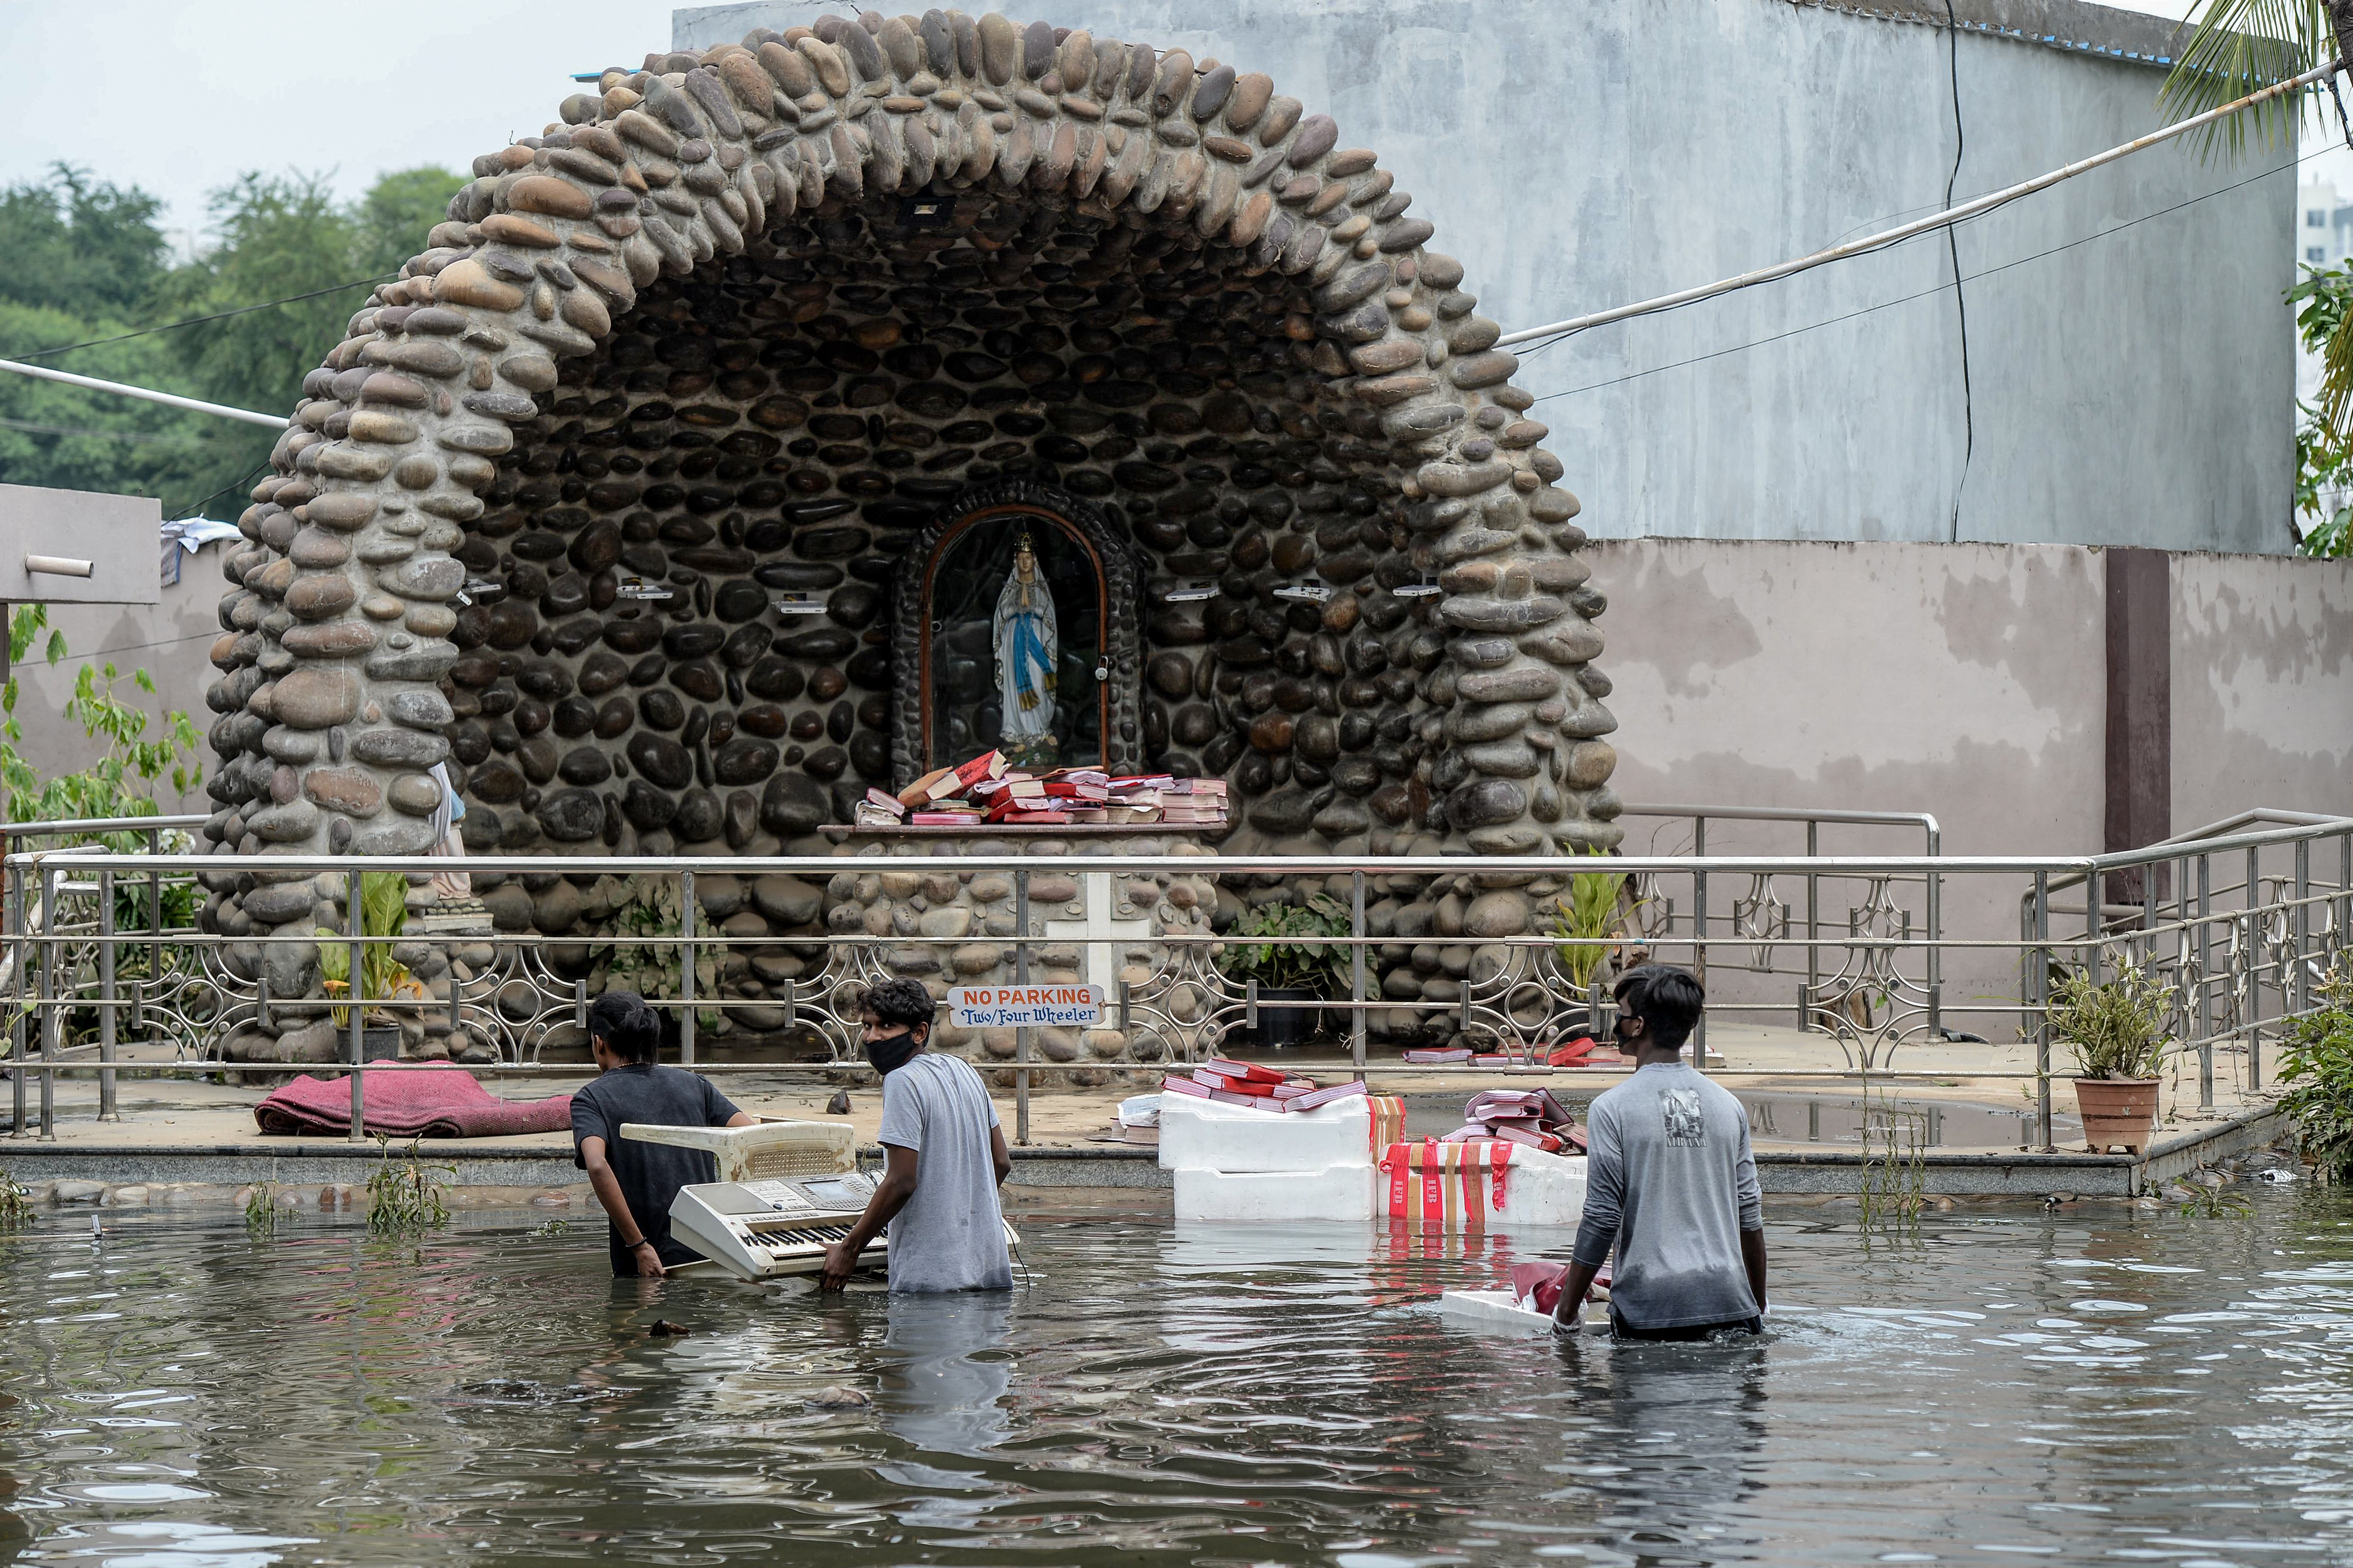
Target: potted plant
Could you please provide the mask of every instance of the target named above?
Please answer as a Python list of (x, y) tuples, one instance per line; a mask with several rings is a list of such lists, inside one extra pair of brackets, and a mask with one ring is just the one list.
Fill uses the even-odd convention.
[[(1624, 937), (1629, 921), (1647, 900), (1628, 898), (1628, 876), (1616, 870), (1572, 873), (1567, 889), (1556, 899), (1551, 933), (1560, 944), (1556, 949), (1561, 970), (1572, 991), (1572, 1012), (1580, 1012), (1586, 1029), (1599, 1028), (1599, 1020), (1589, 1016), (1593, 985), (1618, 962), (1618, 942)], [(1602, 850), (1586, 850), (1589, 856), (1603, 857)]]
[(1316, 939), (1345, 938), (1350, 934), (1350, 912), (1337, 899), (1320, 893), (1310, 896), (1304, 904), (1275, 903), (1245, 911), (1229, 931), (1219, 968), (1230, 980), (1258, 982), (1260, 1043), (1270, 1047), (1294, 1045), (1316, 1028), (1314, 1011), (1266, 1005), (1271, 1003), (1319, 1001), (1349, 992), (1353, 969), (1349, 948)]
[[(370, 872), (361, 878), (362, 931), (366, 938), (397, 938), (406, 929), (407, 880), (404, 874)], [(390, 942), (371, 940), (363, 947), (361, 976), (363, 1002), (421, 1000), (425, 994), (406, 966), (394, 957)], [(322, 990), (331, 997), (351, 997), (350, 934), (322, 926), (317, 928)], [(392, 1058), (399, 1055), (401, 1034), (399, 1016), (380, 1007), (367, 1006), (363, 1017), (362, 1060)], [(332, 1020), (339, 1032), (350, 1027), (349, 1006), (334, 1007)]]
[(2174, 1009), (2176, 988), (2158, 984), (2137, 966), (2123, 963), (2113, 980), (2096, 983), (2081, 972), (2057, 972), (2046, 1012), (2051, 1029), (2067, 1047), (2076, 1064), (2075, 1092), (2089, 1149), (2097, 1154), (2117, 1144), (2137, 1154), (2145, 1151), (2158, 1114), (2159, 1081), (2157, 1074), (2171, 1042), (2166, 1027)]

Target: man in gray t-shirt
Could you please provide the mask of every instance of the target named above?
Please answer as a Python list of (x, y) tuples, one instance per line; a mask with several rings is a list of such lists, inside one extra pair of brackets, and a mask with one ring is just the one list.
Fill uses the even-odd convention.
[(1609, 1305), (1613, 1333), (1619, 1338), (1694, 1340), (1725, 1329), (1760, 1331), (1767, 1275), (1759, 1188), (1745, 1110), (1734, 1096), (1681, 1060), (1681, 1051), (1704, 1004), (1697, 979), (1672, 965), (1645, 964), (1618, 981), (1618, 1041), (1636, 1052), (1637, 1070), (1631, 1079), (1597, 1097), (1588, 1110), (1588, 1185), (1582, 1220), (1556, 1316), (1556, 1329), (1576, 1332), (1587, 1290), (1615, 1248)]
[(828, 1248), (820, 1288), (837, 1291), (846, 1283), (859, 1253), (887, 1226), (890, 1289), (896, 1293), (1009, 1289), (1013, 1280), (997, 1189), (1010, 1172), (1009, 1156), (994, 1107), (977, 1073), (965, 1061), (923, 1051), (936, 1005), (920, 982), (900, 977), (869, 989), (861, 1002), (862, 1041), (869, 1062), (883, 1076), (883, 1112), (880, 1132), (886, 1161), (885, 1173), (867, 1208), (847, 1237)]

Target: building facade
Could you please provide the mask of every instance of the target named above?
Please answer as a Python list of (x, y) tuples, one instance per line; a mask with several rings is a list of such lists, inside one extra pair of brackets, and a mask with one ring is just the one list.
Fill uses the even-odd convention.
[[(2278, 242), (2296, 195), (2290, 153), (2236, 163), (2168, 144), (1960, 227), (1757, 290), (1521, 350), (1520, 377), (1571, 470), (1594, 535), (2079, 542), (2272, 552), (2292, 548), (2294, 340), (2283, 297), (2295, 275)], [(2179, 41), (2172, 21), (2063, 0), (1902, 0), (1864, 8), (1767, 0), (1095, 0), (1077, 20), (1098, 35), (1152, 38), (1276, 77), (1384, 155), (1480, 280), (1481, 310), (1513, 330), (1654, 296), (1800, 255), (2050, 170), (2158, 127), (2158, 91)], [(819, 15), (806, 0), (675, 11), (675, 45), (704, 47)]]

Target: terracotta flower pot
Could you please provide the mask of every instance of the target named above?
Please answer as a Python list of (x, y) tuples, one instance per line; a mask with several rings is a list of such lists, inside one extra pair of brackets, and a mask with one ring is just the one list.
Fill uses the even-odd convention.
[(2111, 1145), (2120, 1145), (2132, 1154), (2144, 1153), (2149, 1142), (2158, 1110), (2160, 1080), (2157, 1079), (2125, 1079), (2080, 1078), (2073, 1080), (2080, 1113), (2090, 1152), (2096, 1153), (2106, 1152)]

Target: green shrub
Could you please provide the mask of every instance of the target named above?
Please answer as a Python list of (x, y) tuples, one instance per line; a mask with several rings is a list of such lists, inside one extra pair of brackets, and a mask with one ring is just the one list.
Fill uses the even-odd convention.
[[(1563, 941), (1556, 950), (1564, 972), (1580, 997), (1587, 994), (1604, 964), (1613, 955), (1609, 942), (1622, 935), (1627, 923), (1644, 900), (1636, 900), (1620, 908), (1628, 879), (1622, 871), (1573, 873), (1567, 889), (1556, 901), (1551, 935)], [(1588, 852), (1599, 857), (1599, 849)]]
[(2320, 1005), (2295, 1021), (2279, 1063), (2279, 1080), (2287, 1087), (2276, 1102), (2295, 1128), (2301, 1148), (2332, 1181), (2353, 1177), (2353, 966), (2340, 961), (2319, 986)]
[(2047, 1013), (2053, 1034), (2068, 1047), (2081, 1078), (2134, 1079), (2156, 1077), (2171, 1040), (2166, 1028), (2174, 1009), (2176, 988), (2157, 984), (2139, 966), (2121, 963), (2115, 979), (2096, 984), (2082, 972), (2056, 971)]
[(1229, 978), (1242, 981), (1256, 980), (1261, 988), (1313, 989), (1328, 998), (1348, 994), (1354, 983), (1351, 948), (1314, 939), (1348, 937), (1351, 927), (1350, 910), (1335, 897), (1320, 893), (1310, 896), (1304, 905), (1283, 903), (1264, 905), (1242, 913), (1229, 932), (1219, 967)]

